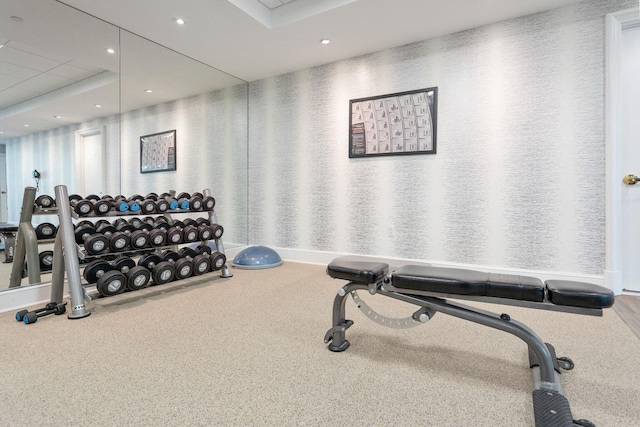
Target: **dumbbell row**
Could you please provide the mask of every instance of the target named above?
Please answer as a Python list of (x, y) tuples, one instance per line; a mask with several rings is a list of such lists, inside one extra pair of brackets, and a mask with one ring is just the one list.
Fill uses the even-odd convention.
[(217, 271), (224, 267), (226, 260), (225, 255), (219, 252), (212, 252), (208, 246), (202, 246), (202, 250), (198, 252), (190, 248), (183, 248), (178, 252), (166, 251), (161, 254), (148, 254), (141, 257), (137, 263), (132, 259), (127, 257), (120, 257), (112, 262), (101, 260), (96, 260), (88, 264), (83, 271), (83, 276), (87, 282), (91, 284), (95, 283), (97, 291), (103, 296), (113, 296), (126, 290), (133, 291), (142, 289), (150, 285), (151, 281), (158, 286), (176, 280), (180, 280), (196, 275), (201, 275), (211, 271)]
[[(75, 213), (80, 216), (87, 216), (92, 214), (105, 215), (112, 211), (119, 212), (139, 212), (147, 214), (162, 213), (172, 210), (195, 211), (212, 211), (215, 206), (215, 199), (210, 196), (205, 196), (201, 193), (191, 194), (184, 192), (175, 197), (167, 193), (160, 194), (150, 193), (145, 196), (137, 194), (129, 198), (119, 195), (114, 198), (108, 195), (102, 197), (91, 195), (84, 197), (74, 194), (69, 196), (69, 202)], [(35, 201), (36, 206), (44, 209), (56, 207), (56, 202), (50, 195), (41, 195)]]
[(122, 252), (129, 249), (139, 250), (151, 247), (157, 247), (217, 239), (221, 238), (224, 232), (223, 226), (217, 224), (207, 225), (203, 223), (197, 226), (193, 225), (186, 225), (181, 221), (175, 221), (170, 225), (166, 223), (159, 223), (157, 229), (143, 222), (138, 229), (124, 220), (115, 226), (107, 222), (99, 224), (79, 224), (76, 228), (74, 234), (77, 243), (83, 245), (89, 255), (98, 255), (108, 252)]
[[(153, 228), (161, 228), (168, 229), (173, 222), (164, 216), (160, 216), (155, 218), (149, 216), (142, 219), (135, 217), (128, 219), (120, 218), (111, 223), (112, 225), (116, 226), (124, 221), (132, 225), (137, 229), (145, 228), (148, 231)], [(50, 222), (44, 222), (35, 227), (35, 232), (38, 240), (43, 240), (52, 239), (56, 237), (59, 228)], [(196, 219), (187, 218), (178, 223), (182, 227), (186, 225), (192, 225), (197, 226), (205, 224), (210, 226), (210, 220), (201, 217)], [(101, 219), (94, 224), (90, 221), (82, 221), (77, 225), (88, 225), (96, 227), (102, 224), (109, 224), (107, 220)]]

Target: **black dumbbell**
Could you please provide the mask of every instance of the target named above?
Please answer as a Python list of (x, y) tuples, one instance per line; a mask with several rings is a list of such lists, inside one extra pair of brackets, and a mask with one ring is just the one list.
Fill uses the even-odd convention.
[(69, 195), (69, 203), (71, 207), (77, 215), (82, 216), (87, 216), (93, 212), (93, 201), (85, 199), (80, 196), (76, 194)]
[(108, 213), (109, 213), (112, 208), (112, 203), (107, 199), (89, 199), (92, 201), (93, 205), (93, 209), (96, 214), (100, 215), (104, 215)]
[(144, 221), (137, 217), (133, 217), (129, 219), (128, 220), (127, 222), (132, 225), (137, 229), (139, 229), (140, 225), (144, 223)]
[[(102, 215), (106, 214), (111, 210), (112, 206), (109, 199), (110, 195), (102, 198), (95, 194), (91, 194), (79, 200), (85, 200), (89, 201), (92, 205), (92, 211), (96, 212), (98, 215)], [(74, 200), (78, 200), (76, 195), (74, 195)], [(84, 206), (79, 209), (86, 210)], [(82, 215), (78, 212), (75, 212), (80, 215)]]
[[(55, 308), (58, 303), (53, 302), (49, 302), (51, 303), (47, 303), (43, 308), (36, 309), (31, 312), (37, 313), (41, 312)], [(18, 311), (15, 315), (15, 319), (18, 321), (23, 321), (24, 316), (28, 313), (29, 313), (29, 310), (24, 310)]]
[(159, 285), (170, 282), (174, 279), (176, 271), (173, 264), (167, 261), (163, 261), (161, 257), (156, 254), (148, 254), (141, 257), (138, 261), (138, 265), (144, 267), (150, 271), (154, 282)]
[(167, 202), (169, 206), (169, 210), (175, 210), (179, 209), (180, 206), (178, 201), (175, 197), (168, 193), (164, 193), (159, 196), (159, 199), (163, 199)]
[(138, 231), (142, 231), (148, 234), (148, 244), (155, 247), (162, 246), (166, 245), (166, 232), (163, 228), (158, 229), (154, 229), (152, 225), (149, 224), (138, 219), (136, 222), (130, 221), (131, 225), (135, 227)]
[(162, 228), (155, 229), (150, 227), (148, 224), (144, 224), (140, 229), (146, 231), (147, 231), (150, 245), (156, 247), (165, 246), (167, 243), (167, 232)]
[(200, 254), (188, 247), (186, 247), (179, 250), (178, 254), (180, 258), (184, 258), (191, 259), (193, 264), (193, 275), (201, 275), (208, 272), (210, 268), (210, 257), (206, 254)]
[(109, 241), (109, 248), (111, 252), (121, 252), (125, 250), (129, 246), (130, 240), (129, 236), (123, 232), (119, 232), (116, 228), (106, 221), (96, 225), (96, 232), (104, 235)]
[(124, 256), (119, 256), (114, 260), (110, 263), (113, 269), (121, 272), (126, 275), (130, 270), (136, 266), (136, 262), (132, 259), (128, 257)]
[(129, 244), (132, 249), (142, 249), (148, 246), (149, 242), (149, 237), (147, 233), (143, 230), (138, 230), (132, 225), (121, 219), (120, 221), (116, 221), (116, 228), (119, 232), (123, 233), (129, 237)]
[(107, 200), (111, 205), (114, 210), (118, 212), (125, 212), (129, 210), (128, 201), (123, 197), (125, 196), (116, 196), (116, 198), (112, 198), (108, 196), (103, 200)]
[[(197, 227), (197, 223), (188, 224), (182, 223), (183, 227), (182, 229), (183, 237), (183, 242), (188, 243), (195, 242), (199, 240), (200, 233)], [(175, 222), (172, 226), (176, 226)]]
[(226, 262), (226, 255), (220, 252), (216, 251), (210, 254), (210, 262), (211, 260), (210, 267), (211, 271), (216, 271), (220, 270), (225, 266)]
[(54, 198), (48, 195), (42, 195), (35, 199), (35, 205), (43, 209), (47, 209), (55, 207), (56, 205)]
[(134, 260), (128, 257), (121, 256), (115, 259), (111, 264), (112, 268), (123, 273), (126, 277), (126, 288), (133, 291), (144, 288), (149, 285), (150, 278), (150, 274), (148, 270), (141, 266), (137, 266)]
[(204, 211), (213, 211), (215, 206), (216, 202), (214, 198), (210, 196), (205, 196), (202, 203), (202, 207)]
[(210, 227), (202, 225), (196, 220), (190, 218), (186, 218), (183, 222), (185, 226), (193, 227), (197, 229), (198, 237), (196, 240), (204, 241), (212, 238), (212, 230)]
[(138, 212), (141, 210), (139, 202), (141, 200), (141, 196), (135, 196), (130, 197), (132, 198), (127, 199), (122, 196), (118, 196), (114, 199), (114, 203), (115, 209), (121, 212), (128, 211), (134, 212)]
[(187, 210), (198, 211), (202, 209), (203, 200), (201, 196), (197, 195), (192, 196), (188, 193), (184, 192), (178, 195), (178, 200), (179, 208), (183, 210)]
[(193, 264), (192, 260), (187, 258), (183, 258), (177, 253), (173, 251), (165, 251), (162, 255), (162, 260), (168, 262), (172, 263), (175, 269), (175, 276), (177, 280), (184, 279), (190, 277), (193, 273)]
[(114, 265), (103, 259), (99, 259), (91, 262), (86, 266), (83, 272), (83, 276), (88, 283), (95, 283), (97, 291), (103, 296), (112, 296), (124, 291), (127, 283), (126, 277), (120, 270), (115, 268)]
[(81, 225), (76, 227), (75, 232), (75, 239), (78, 244), (83, 244), (88, 254), (97, 255), (107, 251), (109, 248), (109, 241), (107, 237), (101, 234), (96, 233), (95, 228), (89, 225)]
[(47, 239), (51, 239), (55, 237), (57, 233), (57, 227), (53, 224), (47, 222), (40, 224), (35, 228), (35, 232), (38, 240), (42, 240)]
[(104, 259), (97, 259), (87, 264), (83, 272), (83, 276), (86, 281), (91, 284), (96, 283), (100, 277), (102, 277), (105, 273), (114, 269), (111, 263)]
[(172, 227), (171, 226), (168, 220), (165, 216), (158, 216), (152, 224), (153, 228), (157, 229), (161, 228), (162, 229), (167, 230)]
[(135, 266), (126, 273), (127, 281), (127, 289), (133, 291), (137, 290), (142, 289), (148, 286), (151, 278), (151, 274), (145, 267), (141, 266)]
[(66, 313), (66, 302), (64, 303), (58, 304), (54, 307), (48, 310), (27, 312), (22, 319), (25, 324), (31, 324), (37, 322), (38, 318), (46, 316), (51, 314), (60, 315)]
[(224, 229), (221, 225), (217, 224), (212, 224), (209, 226), (212, 232), (212, 238), (215, 239), (220, 239), (224, 233)]
[(53, 251), (49, 250), (38, 253), (40, 254), (39, 255), (39, 259), (40, 271), (42, 272), (47, 271), (51, 271), (52, 270), (53, 262)]
[(197, 254), (203, 254), (208, 256), (212, 253), (212, 249), (208, 244), (202, 243), (196, 247), (192, 250)]

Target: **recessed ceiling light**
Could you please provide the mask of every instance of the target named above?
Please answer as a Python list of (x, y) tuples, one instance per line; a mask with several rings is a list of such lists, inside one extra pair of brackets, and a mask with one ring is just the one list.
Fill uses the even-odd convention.
[(111, 48), (108, 48), (106, 49), (107, 53), (112, 54), (116, 53), (115, 52), (115, 50)]
[(103, 106), (99, 104), (96, 104), (95, 106), (96, 108), (100, 108)]
[(330, 43), (330, 40), (328, 39), (322, 39), (321, 38), (320, 43), (325, 45)]
[(151, 93), (154, 92), (150, 89), (146, 89), (145, 92), (147, 93)]
[(29, 124), (25, 124), (22, 126), (26, 127), (29, 127)]
[(181, 18), (174, 18), (174, 22), (175, 22), (179, 25), (184, 25), (185, 23), (185, 21)]
[(54, 115), (53, 117), (57, 119), (60, 119), (62, 117), (58, 115)]
[(5, 132), (1, 131), (0, 130), (0, 134), (3, 134)]

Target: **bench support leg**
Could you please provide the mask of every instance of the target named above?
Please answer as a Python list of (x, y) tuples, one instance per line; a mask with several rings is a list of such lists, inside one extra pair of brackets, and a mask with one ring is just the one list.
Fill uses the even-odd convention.
[(346, 319), (345, 306), (348, 295), (353, 291), (360, 289), (368, 290), (369, 289), (368, 285), (356, 283), (349, 283), (339, 290), (334, 300), (332, 320), (333, 322), (333, 327), (326, 333), (324, 341), (327, 343), (331, 342), (328, 347), (329, 350), (335, 352), (340, 352), (346, 350), (350, 344), (345, 338), (345, 332), (354, 322)]

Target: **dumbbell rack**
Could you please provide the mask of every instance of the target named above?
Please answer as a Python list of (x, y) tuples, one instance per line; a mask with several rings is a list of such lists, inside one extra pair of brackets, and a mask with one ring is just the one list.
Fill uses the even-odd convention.
[[(131, 212), (110, 212), (103, 215), (79, 216), (73, 212), (69, 202), (67, 187), (63, 185), (59, 185), (54, 188), (58, 208), (52, 209), (33, 209), (35, 198), (35, 189), (28, 187), (25, 191), (25, 196), (23, 202), (23, 213), (30, 212), (25, 219), (25, 238), (27, 242), (24, 246), (32, 246), (31, 251), (27, 254), (27, 258), (38, 259), (37, 244), (35, 233), (31, 224), (31, 214), (36, 213), (48, 214), (57, 213), (59, 220), (59, 227), (54, 243), (51, 288), (51, 302), (59, 303), (63, 300), (65, 271), (67, 276), (71, 305), (71, 312), (67, 317), (73, 319), (82, 318), (88, 316), (90, 312), (85, 305), (85, 300), (92, 300), (86, 293), (81, 280), (79, 260), (87, 257), (86, 251), (77, 245), (74, 232), (73, 218), (98, 218), (132, 216), (138, 214)], [(226, 262), (221, 271), (220, 277), (226, 278), (233, 277)], [(222, 238), (213, 239), (218, 252), (225, 254)], [(214, 210), (207, 211), (210, 223), (217, 223), (217, 217)], [(185, 213), (194, 211), (169, 210), (161, 214), (166, 216), (172, 213)], [(37, 281), (33, 282), (29, 270), (30, 283), (39, 283), (39, 264), (37, 270)], [(202, 192), (204, 196), (211, 196), (210, 190), (206, 189)], [(16, 256), (22, 255), (16, 246)], [(148, 250), (157, 250), (162, 248), (156, 247)], [(23, 222), (21, 214), (21, 227)], [(34, 192), (26, 191), (30, 189)], [(31, 205), (31, 209), (26, 208)], [(14, 272), (16, 267), (14, 263)]]

